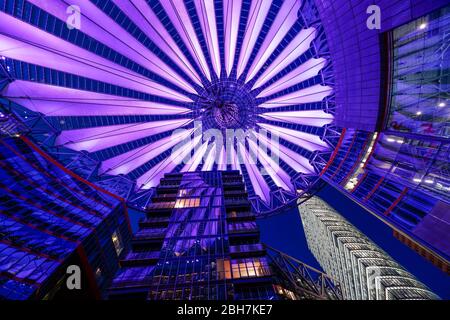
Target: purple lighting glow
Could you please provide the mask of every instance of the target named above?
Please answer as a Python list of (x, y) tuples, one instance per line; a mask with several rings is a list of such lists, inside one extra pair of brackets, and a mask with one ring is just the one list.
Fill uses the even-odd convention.
[(61, 29), (49, 30), (27, 22), (23, 19), (0, 11), (0, 49), (8, 70), (14, 72), (16, 78), (3, 89), (2, 96), (21, 108), (18, 116), (31, 123), (35, 118), (49, 125), (31, 133), (39, 135), (46, 131), (45, 145), (51, 149), (55, 147), (71, 154), (78, 151), (96, 163), (92, 178), (107, 187), (107, 179), (127, 178), (135, 188), (123, 197), (156, 187), (164, 173), (189, 171), (238, 170), (242, 173), (254, 208), (272, 208), (274, 193), (283, 192), (294, 199), (298, 188), (294, 177), (304, 174), (313, 175), (318, 173), (312, 154), (316, 152), (331, 152), (333, 141), (325, 138), (334, 121), (330, 67), (326, 59), (327, 49), (319, 19), (302, 14), (303, 1), (286, 0), (280, 5), (269, 0), (186, 1), (182, 0), (130, 1), (111, 0), (108, 7), (86, 0), (80, 0), (81, 27), (67, 35), (67, 2), (63, 0), (29, 0), (32, 10), (58, 20)]

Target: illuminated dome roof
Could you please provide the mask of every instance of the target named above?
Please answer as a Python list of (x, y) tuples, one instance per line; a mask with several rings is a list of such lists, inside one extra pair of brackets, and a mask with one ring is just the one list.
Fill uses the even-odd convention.
[[(283, 1), (245, 0), (203, 1), (199, 0), (121, 1), (99, 0), (84, 2), (80, 9), (79, 29), (66, 26), (69, 11), (64, 1), (32, 1), (22, 10), (16, 10), (10, 15), (0, 12), (2, 64), (6, 79), (3, 96), (13, 103), (12, 110), (30, 127), (33, 138), (69, 168), (107, 189), (128, 199), (130, 204), (140, 207), (147, 205), (153, 189), (165, 173), (201, 170), (241, 170), (255, 211), (262, 214), (273, 212), (294, 200), (313, 183), (325, 165), (340, 134), (333, 126), (333, 78), (325, 36), (313, 1), (287, 0)], [(77, 8), (73, 8), (71, 18), (76, 22)]]

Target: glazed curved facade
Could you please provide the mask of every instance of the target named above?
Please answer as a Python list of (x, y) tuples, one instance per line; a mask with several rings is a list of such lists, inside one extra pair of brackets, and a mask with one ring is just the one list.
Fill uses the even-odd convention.
[(349, 128), (343, 134), (336, 150), (323, 175), (323, 179), (341, 190), (368, 210), (380, 218), (393, 228), (395, 236), (431, 261), (445, 272), (449, 273), (450, 241), (450, 200), (449, 151), (448, 127), (450, 120), (448, 113), (448, 67), (449, 53), (446, 47), (449, 41), (447, 34), (449, 29), (449, 7), (444, 7), (384, 34), (389, 60), (389, 67), (386, 75), (388, 88), (385, 109), (380, 108), (380, 115), (385, 112), (384, 125), (380, 131), (374, 132)]

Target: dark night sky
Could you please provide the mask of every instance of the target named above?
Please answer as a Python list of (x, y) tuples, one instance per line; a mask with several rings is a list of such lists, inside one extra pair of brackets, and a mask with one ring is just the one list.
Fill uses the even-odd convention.
[[(394, 238), (392, 234), (392, 230), (379, 220), (346, 197), (338, 191), (331, 187), (327, 186), (318, 194), (355, 226), (364, 233), (398, 262), (441, 297), (445, 299), (450, 299), (450, 277), (446, 275), (423, 258)], [(321, 268), (308, 249), (304, 235), (297, 207), (284, 213), (265, 219), (257, 220), (261, 231), (261, 240), (269, 245), (294, 257), (316, 268)], [(134, 231), (137, 226), (137, 221), (141, 214), (130, 210), (130, 218)]]

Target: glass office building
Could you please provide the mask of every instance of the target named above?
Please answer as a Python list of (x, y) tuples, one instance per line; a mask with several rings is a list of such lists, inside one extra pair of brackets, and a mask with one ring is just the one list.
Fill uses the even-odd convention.
[[(67, 171), (26, 138), (0, 136), (0, 197), (0, 300), (7, 299), (19, 300), (30, 299), (96, 299), (105, 298), (104, 294), (118, 268), (119, 257), (127, 247), (131, 236), (125, 203), (116, 197), (97, 187), (93, 187), (74, 174)], [(81, 290), (70, 291), (66, 285), (69, 265), (80, 267)]]
[[(238, 171), (227, 172), (197, 172), (178, 174), (166, 174), (158, 187), (150, 205), (146, 209), (146, 217), (139, 222), (139, 231), (134, 234), (132, 242), (132, 250), (120, 261), (121, 267), (109, 291), (109, 298), (114, 299), (189, 300), (250, 300), (299, 299), (319, 297), (319, 285), (314, 278), (300, 277), (304, 283), (294, 283), (286, 277), (286, 272), (293, 275), (296, 271), (288, 270), (273, 260), (279, 258), (279, 254), (269, 256), (264, 246), (260, 243), (259, 232), (242, 178)], [(321, 298), (326, 299), (337, 299), (342, 298), (335, 285), (329, 282), (330, 286)]]

